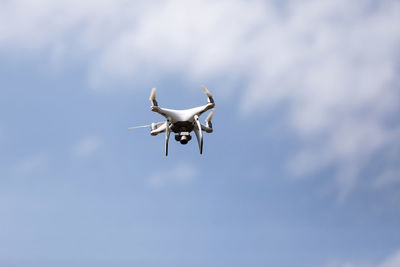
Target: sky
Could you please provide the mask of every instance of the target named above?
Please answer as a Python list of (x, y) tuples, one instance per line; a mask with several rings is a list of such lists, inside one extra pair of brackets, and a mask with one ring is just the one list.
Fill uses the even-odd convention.
[[(400, 6), (400, 1), (346, 0), (307, 1), (179, 0), (150, 1), (104, 0), (0, 0), (0, 265), (8, 267), (124, 266), (217, 266), (396, 267), (400, 265)], [(213, 119), (214, 133), (205, 135), (204, 152), (200, 156), (195, 138), (185, 146), (171, 139), (168, 158), (164, 154), (164, 136), (150, 136), (148, 128), (129, 131), (128, 127), (162, 121), (162, 117), (148, 109), (150, 89), (156, 86), (159, 105), (166, 108), (185, 109), (205, 104), (207, 99), (201, 89), (204, 84), (213, 94), (217, 106)]]

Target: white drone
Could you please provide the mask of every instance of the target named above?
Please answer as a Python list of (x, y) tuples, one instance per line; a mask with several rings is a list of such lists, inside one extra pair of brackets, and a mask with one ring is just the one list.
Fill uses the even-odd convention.
[(156, 88), (152, 89), (150, 97), (151, 104), (151, 111), (158, 113), (166, 118), (166, 122), (151, 123), (153, 124), (127, 128), (131, 129), (151, 127), (151, 135), (154, 136), (164, 132), (166, 133), (165, 142), (165, 154), (168, 155), (168, 145), (169, 137), (171, 132), (175, 132), (175, 140), (180, 142), (182, 144), (187, 144), (191, 139), (190, 131), (194, 131), (196, 135), (200, 152), (202, 155), (203, 145), (203, 131), (209, 133), (213, 132), (211, 120), (213, 116), (213, 112), (212, 110), (205, 120), (205, 125), (201, 124), (198, 117), (210, 109), (215, 109), (215, 104), (211, 94), (204, 85), (203, 89), (208, 98), (208, 103), (202, 106), (184, 110), (177, 110), (162, 108), (159, 107), (156, 99)]

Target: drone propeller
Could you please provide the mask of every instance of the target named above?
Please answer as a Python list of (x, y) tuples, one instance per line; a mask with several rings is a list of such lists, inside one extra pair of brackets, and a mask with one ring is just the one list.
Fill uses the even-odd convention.
[(144, 126), (139, 126), (129, 127), (128, 130), (130, 130), (140, 128), (144, 128), (151, 127), (151, 125), (142, 125)]
[(212, 96), (212, 95), (209, 91), (205, 86), (202, 86), (202, 88), (207, 96), (211, 98)]
[(205, 86), (202, 86), (203, 91), (204, 91), (208, 98), (208, 102), (210, 103), (214, 103), (214, 101), (212, 95), (209, 91)]
[(152, 88), (152, 89), (149, 99), (151, 101), (153, 106), (158, 106), (158, 104), (156, 100), (156, 88)]
[(139, 126), (129, 127), (128, 130), (130, 130), (140, 128), (145, 128), (149, 127), (154, 128), (154, 126), (158, 127), (165, 123), (166, 122), (157, 122), (159, 123), (154, 123), (147, 125)]
[(154, 101), (156, 98), (156, 88), (152, 88), (152, 89), (149, 100), (152, 101)]
[(208, 123), (212, 120), (214, 111), (213, 109), (206, 118), (205, 121)]

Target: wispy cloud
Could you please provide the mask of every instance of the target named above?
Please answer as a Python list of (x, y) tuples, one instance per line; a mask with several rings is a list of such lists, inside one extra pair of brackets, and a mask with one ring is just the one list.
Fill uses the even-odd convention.
[(39, 154), (35, 155), (23, 158), (22, 160), (18, 162), (14, 168), (15, 170), (15, 174), (18, 176), (30, 175), (45, 168), (47, 164), (47, 157), (43, 154)]
[[(380, 150), (399, 149), (398, 126), (388, 125), (387, 121), (400, 110), (399, 63), (400, 32), (396, 26), (400, 24), (400, 3), (394, 0), (375, 2), (365, 0), (347, 1), (264, 1), (196, 1), (184, 2), (175, 0), (146, 2), (142, 1), (65, 1), (43, 0), (37, 1), (17, 0), (4, 2), (0, 11), (0, 49), (21, 48), (25, 51), (50, 51), (48, 60), (61, 62), (65, 59), (76, 56), (87, 58), (88, 78), (93, 87), (106, 86), (117, 80), (147, 79), (164, 73), (177, 73), (186, 79), (197, 81), (223, 77), (223, 82), (216, 83), (220, 90), (238, 90), (234, 87), (227, 89), (225, 84), (233, 84), (239, 79), (245, 80), (240, 111), (244, 116), (259, 111), (268, 111), (285, 103), (288, 107), (285, 117), (280, 118), (302, 142), (302, 147), (286, 166), (293, 176), (306, 176), (322, 169), (334, 166), (337, 171), (333, 176), (339, 189), (340, 198), (345, 199), (357, 184), (362, 171)], [(385, 160), (392, 161), (390, 153), (385, 153)]]
[(89, 156), (95, 152), (101, 146), (102, 142), (101, 138), (97, 136), (90, 136), (83, 139), (75, 145), (74, 149), (74, 154), (79, 157), (84, 157)]
[(400, 185), (400, 167), (397, 168), (389, 169), (386, 170), (377, 177), (375, 179), (372, 184), (373, 187), (378, 189), (384, 187), (392, 186), (397, 184)]
[(399, 250), (389, 256), (380, 263), (373, 264), (371, 263), (353, 263), (349, 262), (343, 263), (333, 262), (326, 265), (324, 266), (327, 267), (396, 267), (400, 266), (400, 250)]
[(171, 184), (185, 184), (189, 183), (193, 181), (197, 175), (197, 170), (194, 166), (187, 163), (180, 163), (170, 169), (154, 172), (149, 178), (149, 184), (153, 187), (162, 187)]
[(391, 256), (382, 263), (379, 267), (393, 267), (400, 266), (400, 250), (399, 250)]

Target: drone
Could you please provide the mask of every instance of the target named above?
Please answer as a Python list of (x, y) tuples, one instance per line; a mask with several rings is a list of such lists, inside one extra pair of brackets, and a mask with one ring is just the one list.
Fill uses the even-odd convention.
[[(156, 88), (152, 89), (149, 100), (151, 101), (151, 105), (150, 110), (159, 114), (165, 117), (166, 121), (156, 123), (152, 123), (148, 125), (131, 127), (127, 129), (145, 128), (150, 127), (151, 130), (150, 135), (155, 136), (164, 132), (166, 133), (165, 138), (165, 155), (168, 156), (168, 143), (171, 132), (175, 133), (175, 140), (184, 145), (188, 143), (192, 138), (190, 133), (194, 131), (197, 139), (200, 152), (201, 155), (203, 151), (203, 131), (209, 133), (213, 132), (212, 122), (211, 122), (215, 108), (214, 100), (211, 93), (207, 89), (206, 87), (202, 86), (202, 88), (207, 96), (209, 102), (205, 105), (189, 109), (181, 110), (168, 109), (159, 107), (156, 98)], [(206, 118), (205, 121), (205, 125), (199, 122), (199, 118), (201, 115), (212, 108), (212, 110)]]

